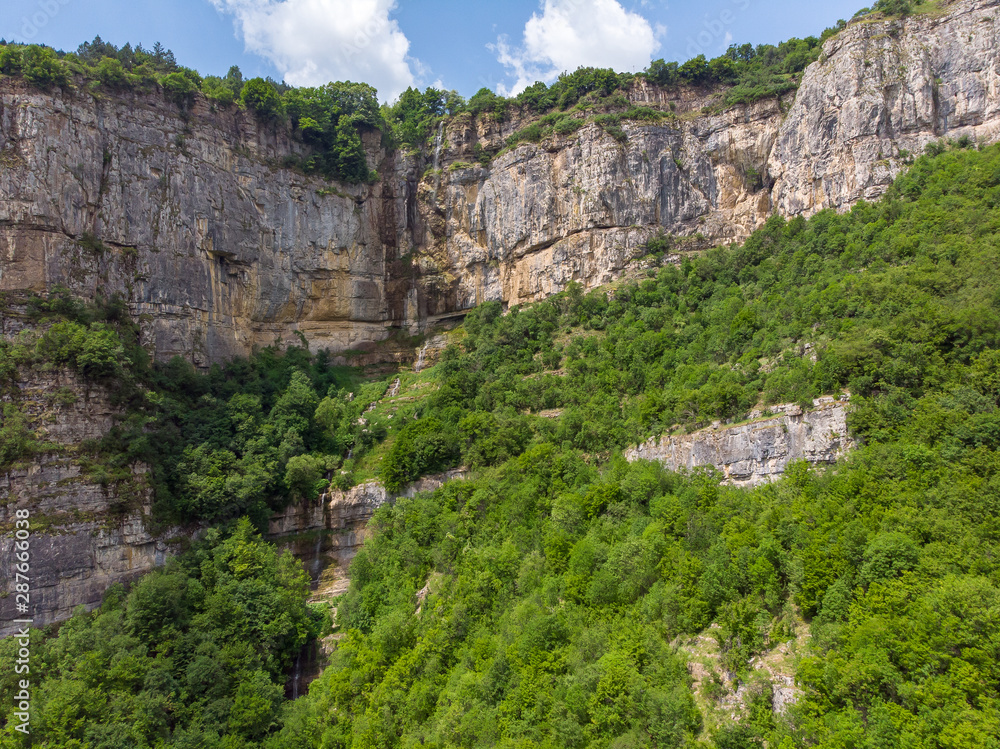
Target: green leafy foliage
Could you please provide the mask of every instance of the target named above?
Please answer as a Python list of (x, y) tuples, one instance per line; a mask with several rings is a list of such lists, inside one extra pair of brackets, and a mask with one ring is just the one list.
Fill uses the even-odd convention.
[[(67, 82), (68, 78), (65, 66), (51, 49), (37, 45), (28, 45), (21, 50), (21, 55), (19, 71), (29, 83), (40, 88), (48, 88), (54, 85), (63, 85)], [(10, 66), (13, 61), (13, 56), (7, 64)]]
[(398, 491), (407, 483), (420, 476), (450, 467), (459, 455), (458, 440), (453, 430), (448, 428), (438, 419), (432, 417), (420, 420), (403, 428), (396, 437), (381, 466), (381, 477), (387, 489), (394, 492)]
[(240, 101), (243, 106), (253, 111), (258, 118), (266, 121), (278, 118), (282, 113), (282, 99), (276, 88), (269, 82), (262, 78), (257, 77), (246, 81), (240, 94)]
[[(206, 540), (137, 583), (127, 594), (119, 585), (109, 591), (101, 608), (90, 615), (80, 612), (56, 630), (32, 631), (32, 714), (30, 738), (13, 731), (11, 712), (18, 685), (13, 669), (0, 676), (0, 694), (5, 700), (3, 746), (69, 747), (102, 746), (160, 747), (165, 746), (254, 747), (277, 726), (284, 697), (284, 675), (303, 645), (323, 631), (325, 614), (307, 607), (308, 577), (287, 550), (279, 556), (272, 545), (263, 543), (244, 519), (224, 540), (216, 530), (209, 531)], [(4, 657), (16, 657), (17, 642), (10, 638), (0, 642)]]
[(729, 86), (723, 97), (723, 105), (728, 106), (782, 95), (797, 88), (796, 75), (819, 56), (822, 42), (847, 25), (841, 20), (837, 26), (827, 29), (821, 37), (793, 38), (777, 45), (765, 44), (754, 46), (749, 44), (731, 45), (722, 56), (708, 60), (702, 54), (682, 64), (660, 60), (653, 61), (644, 73), (647, 79), (662, 86), (673, 87), (684, 84), (704, 87)]
[[(601, 381), (628, 382), (631, 361), (620, 342), (641, 340), (643, 311), (669, 309), (670, 298), (655, 290), (667, 277), (691, 284), (675, 292), (685, 318), (700, 317), (698, 335), (713, 328), (711, 306), (719, 303), (719, 343), (686, 350), (682, 364), (724, 352), (731, 367), (768, 338), (755, 339), (767, 319), (791, 326), (766, 349), (778, 352), (804, 334), (822, 343), (816, 363), (779, 357), (773, 373), (782, 387), (850, 385), (861, 395), (852, 422), (865, 443), (839, 468), (821, 473), (793, 464), (782, 481), (750, 491), (726, 488), (711, 471), (680, 477), (652, 463), (595, 460), (574, 446), (588, 427), (562, 414), (563, 425), (539, 430), (524, 452), (470, 479), (378, 510), (374, 535), (353, 563), (351, 588), (339, 612), (346, 633), (333, 666), (289, 712), (271, 747), (353, 744), (625, 746), (691, 744), (703, 730), (682, 662), (665, 644), (715, 623), (722, 667), (748, 682), (747, 719), (712, 730), (715, 746), (849, 745), (870, 736), (894, 746), (994, 745), (998, 739), (997, 502), (998, 322), (995, 286), (984, 269), (994, 262), (996, 221), (981, 209), (994, 199), (999, 148), (977, 153), (952, 150), (918, 163), (881, 204), (795, 222), (772, 221), (742, 246), (704, 255), (608, 298), (572, 291), (562, 298), (502, 314), (499, 305), (484, 305), (468, 316), (462, 351), (445, 352), (435, 406), (443, 415), (458, 407), (460, 436), (477, 446), (498, 432), (505, 407), (516, 413), (546, 365), (541, 360), (566, 317), (591, 329), (577, 366), (596, 376), (582, 386), (627, 398)], [(793, 605), (812, 620), (813, 646), (796, 675), (806, 694), (789, 718), (772, 713), (772, 685), (749, 673), (750, 658), (781, 641)], [(753, 332), (737, 335), (741, 308), (728, 302), (732, 289), (774, 305), (744, 317)], [(628, 432), (612, 433), (596, 445), (623, 446)], [(675, 321), (669, 351), (687, 339)], [(604, 347), (615, 353), (612, 366), (598, 364)], [(953, 344), (949, 338), (974, 320), (975, 327)], [(616, 423), (613, 410), (589, 430)]]
[(384, 109), (384, 116), (390, 124), (396, 142), (414, 148), (419, 148), (425, 144), (434, 127), (443, 116), (453, 114), (463, 110), (465, 106), (464, 100), (454, 91), (444, 91), (428, 87), (423, 93), (414, 88), (410, 87), (402, 93), (397, 101)]
[(291, 89), (284, 94), (283, 103), (293, 126), (301, 133), (304, 140), (317, 148), (317, 154), (309, 158), (303, 165), (306, 171), (316, 171), (330, 178), (336, 178), (351, 182), (362, 182), (371, 178), (360, 134), (365, 131), (374, 131), (384, 127), (375, 89), (368, 84), (330, 83), (324, 87)]
[[(356, 746), (687, 746), (996, 746), (1000, 740), (999, 546), (1000, 542), (1000, 282), (995, 274), (1000, 248), (1000, 148), (941, 143), (914, 164), (879, 203), (790, 220), (774, 217), (744, 243), (684, 257), (633, 282), (587, 293), (579, 286), (527, 308), (480, 304), (433, 368), (417, 375), (421, 392), (387, 415), (388, 378), (362, 383), (305, 348), (268, 349), (201, 374), (179, 358), (155, 370), (143, 358), (122, 303), (112, 300), (92, 309), (59, 292), (29, 305), (39, 330), (0, 347), (0, 376), (8, 389), (22, 367), (72, 367), (88, 378), (120, 383), (131, 415), (104, 443), (109, 460), (148, 462), (161, 518), (218, 521), (249, 514), (259, 525), (276, 506), (351, 481), (362, 463), (394, 490), (423, 474), (463, 463), (476, 469), (469, 479), (381, 507), (351, 570), (351, 588), (337, 609), (342, 634), (333, 663), (302, 700), (283, 704), (278, 684), (293, 652), (312, 632), (301, 572), (254, 539), (248, 525), (139, 583), (128, 599), (113, 595), (98, 615), (74, 620), (45, 642), (38, 725), (49, 745)], [(676, 475), (653, 463), (624, 461), (619, 450), (650, 435), (745, 417), (754, 407), (844, 391), (851, 391), (851, 429), (860, 446), (846, 461), (823, 472), (793, 463), (781, 481), (749, 491), (725, 486), (711, 469)], [(746, 718), (708, 729), (694, 697), (681, 643), (711, 625), (722, 671), (745, 684)], [(809, 621), (812, 641), (796, 672), (801, 701), (785, 718), (772, 711), (773, 685), (752, 672), (751, 659), (789, 637), (789, 622), (800, 615)], [(11, 462), (33, 450), (19, 410), (4, 411), (4, 460)], [(304, 137), (319, 137), (327, 126), (321, 103), (296, 115)], [(654, 258), (681, 247), (671, 238), (655, 235), (641, 252)]]

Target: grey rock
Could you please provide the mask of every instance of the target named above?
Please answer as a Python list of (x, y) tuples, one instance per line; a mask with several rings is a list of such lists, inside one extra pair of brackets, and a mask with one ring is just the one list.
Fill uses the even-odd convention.
[(853, 447), (854, 443), (848, 433), (846, 420), (847, 403), (826, 398), (814, 402), (814, 408), (806, 411), (794, 404), (774, 407), (781, 414), (771, 417), (759, 416), (747, 423), (729, 426), (715, 426), (686, 435), (652, 438), (643, 444), (627, 449), (624, 456), (629, 460), (657, 460), (673, 470), (689, 470), (702, 466), (713, 466), (723, 474), (725, 483), (737, 486), (755, 486), (780, 478), (789, 462), (801, 460), (814, 464), (833, 463)]
[[(631, 103), (665, 111), (659, 122), (623, 121), (623, 144), (595, 124), (510, 149), (485, 166), (475, 163), (475, 147), (498, 148), (527, 121), (518, 114), (504, 123), (465, 114), (448, 121), (437, 174), (419, 175), (432, 156), (386, 152), (375, 133), (365, 137), (369, 163), (381, 175), (372, 185), (334, 185), (280, 166), (305, 152), (287, 126), (263, 125), (234, 107), (218, 109), (202, 98), (185, 114), (157, 93), (94, 94), (84, 85), (43, 93), (7, 77), (0, 86), (0, 291), (42, 291), (61, 283), (90, 298), (98, 288), (123, 294), (142, 323), (144, 340), (159, 359), (181, 354), (201, 366), (304, 334), (312, 347), (343, 351), (384, 339), (395, 326), (418, 330), (489, 300), (515, 304), (542, 299), (575, 281), (590, 289), (627, 274), (646, 239), (658, 232), (700, 238), (694, 247), (741, 240), (773, 214), (804, 215), (881, 196), (893, 178), (932, 140), (968, 136), (986, 144), (1000, 139), (999, 0), (958, 0), (941, 14), (896, 20), (857, 20), (826, 42), (821, 58), (807, 68), (795, 95), (718, 110), (718, 100), (695, 90), (663, 91), (638, 80), (626, 94)], [(80, 246), (87, 234), (101, 239), (102, 252)]]
[[(116, 583), (128, 583), (162, 563), (176, 543), (196, 532), (196, 528), (174, 528), (155, 535), (147, 529), (145, 519), (151, 503), (143, 465), (133, 468), (134, 494), (126, 499), (82, 471), (76, 453), (80, 440), (100, 438), (110, 427), (119, 411), (111, 403), (109, 392), (99, 386), (83, 383), (69, 372), (38, 372), (19, 383), (22, 407), (36, 433), (55, 447), (51, 450), (0, 476), (0, 526), (4, 531), (0, 546), (0, 574), (4, 583), (0, 595), (0, 638), (17, 630), (10, 620), (24, 617), (16, 611), (16, 548), (15, 523), (19, 509), (29, 511), (28, 587), (31, 617), (36, 627), (68, 618), (78, 605), (90, 610), (99, 605), (106, 590)], [(57, 391), (77, 393), (76, 402), (61, 404), (52, 399)]]

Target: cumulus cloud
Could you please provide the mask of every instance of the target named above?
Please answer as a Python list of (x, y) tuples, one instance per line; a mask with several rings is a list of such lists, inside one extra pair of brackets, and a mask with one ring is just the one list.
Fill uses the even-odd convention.
[(396, 6), (395, 0), (211, 0), (218, 9), (234, 16), (234, 24), (244, 40), (247, 50), (265, 56), (275, 64), (289, 84), (300, 86), (315, 86), (338, 80), (365, 82), (375, 86), (384, 100), (392, 100), (416, 80), (410, 63), (417, 63), (408, 57), (409, 41), (389, 14)]
[(538, 79), (551, 83), (562, 71), (571, 71), (580, 66), (612, 68), (619, 71), (645, 68), (660, 45), (658, 39), (666, 30), (660, 25), (656, 29), (640, 14), (628, 11), (616, 0), (544, 0), (539, 14), (535, 12), (525, 25), (522, 44), (514, 48), (504, 36), (499, 37), (496, 44), (489, 45), (514, 81), (510, 86), (500, 85), (497, 90), (504, 95), (516, 94)]

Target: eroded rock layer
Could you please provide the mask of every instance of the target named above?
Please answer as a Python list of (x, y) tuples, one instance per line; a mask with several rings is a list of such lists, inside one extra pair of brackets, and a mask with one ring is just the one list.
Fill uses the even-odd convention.
[(423, 477), (405, 487), (398, 493), (391, 493), (378, 481), (365, 482), (345, 491), (333, 489), (316, 500), (309, 500), (289, 507), (271, 517), (269, 525), (269, 537), (279, 545), (289, 548), (303, 561), (312, 578), (314, 586), (327, 596), (343, 592), (347, 587), (346, 566), (364, 543), (368, 522), (378, 508), (401, 497), (412, 497), (421, 492), (434, 491), (447, 481), (464, 478), (466, 471), (460, 468), (443, 473)]
[(652, 438), (643, 444), (627, 449), (624, 456), (629, 460), (645, 459), (659, 461), (672, 470), (690, 470), (703, 466), (712, 466), (723, 474), (725, 483), (737, 486), (756, 486), (779, 478), (791, 462), (803, 460), (813, 464), (832, 464), (852, 448), (854, 444), (848, 433), (846, 402), (825, 398), (816, 400), (813, 408), (805, 411), (798, 405), (794, 404), (773, 407), (774, 416), (758, 416), (743, 424), (727, 426), (717, 425), (689, 434)]
[[(68, 618), (77, 606), (96, 607), (111, 584), (129, 581), (163, 563), (173, 547), (191, 533), (191, 529), (171, 529), (158, 534), (150, 532), (143, 517), (149, 511), (150, 499), (143, 466), (136, 467), (130, 481), (108, 484), (81, 468), (79, 449), (81, 441), (100, 438), (110, 429), (118, 412), (103, 388), (88, 386), (66, 371), (36, 375), (20, 384), (21, 404), (44, 447), (41, 453), (0, 476), (0, 525), (4, 537), (0, 547), (0, 574), (3, 580), (3, 592), (0, 596), (0, 638), (16, 630), (11, 621), (29, 614), (36, 627)], [(28, 611), (19, 613), (15, 572), (21, 571), (15, 534), (18, 509), (28, 511)]]

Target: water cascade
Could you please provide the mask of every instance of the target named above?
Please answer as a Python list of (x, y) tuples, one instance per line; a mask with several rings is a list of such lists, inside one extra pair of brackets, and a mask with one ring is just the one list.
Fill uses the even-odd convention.
[(442, 120), (439, 125), (435, 140), (435, 146), (432, 166), (435, 176), (435, 184), (432, 198), (432, 202), (436, 201), (436, 196), (440, 183), (440, 174), (438, 173), (440, 153), (442, 146), (444, 121)]

